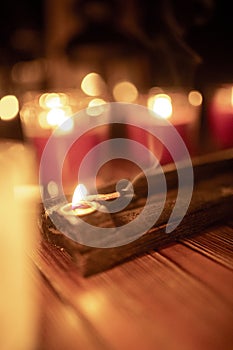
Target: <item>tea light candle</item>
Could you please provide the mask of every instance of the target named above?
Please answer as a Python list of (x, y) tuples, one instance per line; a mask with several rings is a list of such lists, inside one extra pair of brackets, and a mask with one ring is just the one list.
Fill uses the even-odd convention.
[(78, 184), (76, 188), (75, 189), (72, 199), (72, 203), (69, 203), (61, 207), (59, 211), (65, 216), (77, 216), (81, 217), (90, 214), (94, 212), (98, 209), (99, 205), (98, 203), (90, 201), (84, 200), (87, 196), (87, 190), (84, 184)]
[(98, 204), (94, 202), (84, 201), (80, 201), (80, 203), (75, 205), (74, 207), (72, 203), (69, 203), (60, 208), (60, 213), (64, 215), (65, 216), (78, 216), (80, 217), (88, 215), (94, 212), (98, 209)]
[(210, 125), (211, 132), (215, 142), (219, 147), (223, 148), (232, 147), (233, 145), (233, 85), (224, 85), (216, 90), (214, 94), (213, 98), (209, 106), (208, 112), (208, 116)]

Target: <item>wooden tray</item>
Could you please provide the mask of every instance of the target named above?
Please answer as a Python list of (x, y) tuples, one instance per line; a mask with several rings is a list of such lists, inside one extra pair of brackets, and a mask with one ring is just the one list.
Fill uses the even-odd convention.
[[(66, 236), (54, 226), (48, 214), (42, 206), (40, 225), (43, 238), (53, 243), (59, 248), (65, 249), (70, 255), (77, 265), (80, 272), (83, 276), (88, 276), (110, 268), (128, 259), (144, 253), (173, 243), (178, 239), (201, 233), (203, 229), (219, 221), (232, 217), (233, 195), (233, 149), (213, 154), (198, 158), (193, 159), (194, 179), (195, 184), (192, 199), (188, 210), (182, 221), (172, 233), (168, 234), (165, 232), (166, 226), (176, 199), (177, 191), (177, 174), (175, 166), (171, 164), (164, 167), (168, 190), (166, 202), (163, 211), (155, 225), (145, 234), (138, 239), (128, 244), (112, 248), (95, 248), (79, 244)], [(144, 207), (147, 188), (146, 180), (142, 177), (138, 183), (136, 191), (139, 195), (125, 210), (111, 215), (98, 212), (92, 214), (85, 217), (85, 221), (95, 226), (108, 227), (116, 227), (127, 223), (135, 219), (140, 213)], [(153, 215), (159, 205), (158, 198), (155, 194), (153, 203), (148, 209), (148, 216)], [(51, 200), (49, 204), (55, 215), (60, 216), (56, 211), (56, 207), (59, 200)], [(107, 192), (112, 188), (109, 186), (104, 190)], [(64, 218), (60, 217), (61, 223)]]

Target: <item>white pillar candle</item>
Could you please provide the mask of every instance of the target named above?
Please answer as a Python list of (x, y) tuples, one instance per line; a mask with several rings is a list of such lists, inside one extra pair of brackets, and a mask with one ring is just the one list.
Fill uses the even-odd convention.
[(35, 182), (34, 173), (35, 169), (32, 160), (32, 155), (26, 147), (17, 142), (9, 142), (5, 141), (0, 143), (0, 235), (1, 239), (0, 250), (0, 273), (1, 277), (0, 298), (0, 348), (6, 350), (29, 350), (33, 349), (35, 345), (37, 312), (36, 301), (36, 293), (33, 275), (35, 272), (32, 267), (28, 254), (32, 248), (36, 235), (36, 209), (34, 206), (33, 196), (26, 190), (27, 186)]

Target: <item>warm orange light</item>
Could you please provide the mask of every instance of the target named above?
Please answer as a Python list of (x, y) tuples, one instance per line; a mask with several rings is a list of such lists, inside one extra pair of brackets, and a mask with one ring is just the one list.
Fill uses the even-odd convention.
[(57, 108), (52, 108), (47, 114), (47, 120), (48, 124), (52, 126), (56, 126), (62, 124), (65, 118), (65, 111), (63, 109)]
[(75, 208), (80, 202), (81, 201), (85, 200), (86, 195), (87, 197), (88, 192), (84, 184), (78, 184), (76, 188), (75, 189), (72, 199), (72, 207)]
[(48, 123), (47, 116), (47, 112), (45, 111), (43, 111), (39, 113), (38, 120), (39, 124), (42, 129), (50, 129), (51, 127), (52, 126)]
[(39, 98), (39, 104), (41, 108), (47, 108), (45, 101), (47, 97), (49, 94), (50, 93), (46, 93), (42, 94)]
[(62, 93), (45, 93), (41, 95), (39, 99), (39, 103), (40, 107), (50, 109), (54, 108), (58, 108), (62, 107), (66, 105), (68, 101), (68, 97), (66, 94)]
[(138, 95), (138, 91), (135, 85), (128, 81), (124, 81), (116, 84), (113, 89), (113, 95), (116, 101), (119, 102), (126, 102), (131, 103), (135, 101), (137, 99)]
[(164, 94), (156, 94), (158, 95), (151, 96), (148, 100), (148, 108), (152, 110), (158, 116), (163, 119), (167, 119), (171, 117), (173, 109), (172, 108), (172, 103), (171, 99), (168, 95)]
[(19, 111), (19, 103), (17, 98), (13, 95), (5, 95), (0, 101), (0, 118), (4, 120), (10, 120), (17, 116), (17, 115)]
[(91, 116), (97, 116), (103, 113), (105, 109), (106, 101), (103, 101), (105, 100), (99, 98), (95, 98), (89, 102), (87, 110), (87, 114)]
[(84, 93), (90, 96), (98, 96), (104, 93), (106, 89), (106, 87), (105, 83), (100, 75), (96, 73), (92, 72), (92, 73), (87, 74), (83, 79), (81, 83), (81, 88)]
[(105, 299), (102, 292), (102, 294), (97, 291), (96, 290), (94, 295), (89, 292), (87, 292), (80, 294), (79, 300), (81, 308), (85, 311), (84, 312), (88, 314), (89, 316), (94, 317), (95, 320), (100, 320), (103, 313), (104, 311), (105, 313), (107, 308), (106, 303), (106, 297)]
[(203, 98), (202, 97), (201, 93), (198, 91), (192, 90), (194, 91), (190, 91), (188, 95), (188, 99), (190, 104), (194, 106), (200, 106), (202, 103)]

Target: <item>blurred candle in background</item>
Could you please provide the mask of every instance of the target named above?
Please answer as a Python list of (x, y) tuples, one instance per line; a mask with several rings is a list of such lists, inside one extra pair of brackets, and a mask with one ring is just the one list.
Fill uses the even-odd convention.
[[(160, 88), (156, 87), (151, 89), (146, 98), (144, 95), (144, 104), (142, 98), (140, 99), (141, 103), (147, 106), (149, 110), (153, 111), (155, 117), (159, 119), (168, 120), (176, 129), (182, 138), (191, 155), (193, 155), (198, 152), (198, 145), (199, 123), (202, 101), (202, 97), (201, 93), (195, 90), (187, 91), (180, 90), (174, 91), (165, 91)], [(129, 137), (136, 141), (141, 143), (155, 154), (161, 164), (167, 163), (173, 161), (169, 153), (166, 149), (166, 145), (162, 145), (160, 141), (152, 136), (142, 128), (146, 124), (146, 120), (144, 119), (141, 124), (142, 129), (134, 127), (128, 127), (128, 131)], [(174, 150), (176, 146), (176, 141), (170, 138), (169, 128), (162, 125), (162, 132), (165, 136), (167, 146), (169, 144)], [(158, 122), (150, 126), (152, 129), (160, 127)]]
[(0, 271), (1, 277), (0, 300), (1, 319), (0, 320), (0, 348), (10, 350), (31, 350), (35, 347), (37, 320), (37, 295), (34, 283), (35, 280), (33, 275), (36, 273), (28, 256), (33, 248), (36, 238), (37, 231), (36, 226), (37, 218), (36, 220), (35, 192), (39, 190), (35, 185), (35, 168), (32, 153), (22, 144), (18, 142), (0, 141), (0, 186), (1, 190), (0, 203), (0, 233), (1, 237), (0, 254)]
[(24, 102), (20, 112), (24, 133), (36, 151), (37, 154), (38, 166), (47, 142), (55, 129), (59, 126), (59, 132), (53, 138), (53, 150), (51, 153), (51, 159), (47, 173), (47, 183), (56, 183), (59, 176), (58, 159), (66, 148), (68, 152), (65, 158), (62, 171), (64, 188), (68, 191), (77, 183), (79, 167), (84, 156), (95, 146), (100, 142), (107, 138), (108, 132), (107, 128), (103, 128), (91, 131), (82, 136), (68, 149), (70, 136), (78, 126), (78, 122), (71, 117), (80, 111), (86, 108), (87, 118), (94, 117), (102, 113), (102, 105), (106, 103), (104, 99), (96, 96), (100, 96), (104, 88), (104, 83), (99, 75), (91, 73), (84, 77), (80, 88), (73, 91), (70, 90), (65, 93), (57, 92), (37, 93), (33, 96), (29, 96), (29, 100)]
[(209, 104), (208, 112), (208, 116), (210, 128), (211, 135), (216, 146), (222, 148), (233, 147), (233, 85), (228, 84), (220, 87), (215, 90), (213, 97)]
[[(148, 98), (148, 108), (153, 110), (153, 111), (159, 118), (163, 119), (167, 119), (176, 129), (183, 140), (191, 155), (194, 155), (198, 150), (198, 136), (200, 113), (202, 102), (202, 95), (197, 91), (193, 90), (189, 91), (178, 90), (165, 93), (161, 93), (153, 95)], [(166, 163), (172, 161), (171, 157), (165, 148), (161, 159), (161, 164)], [(176, 141), (167, 137), (166, 141), (168, 146), (169, 143), (175, 150), (176, 145)], [(169, 130), (168, 133), (169, 136)]]

